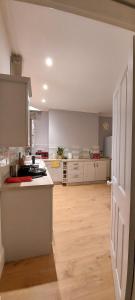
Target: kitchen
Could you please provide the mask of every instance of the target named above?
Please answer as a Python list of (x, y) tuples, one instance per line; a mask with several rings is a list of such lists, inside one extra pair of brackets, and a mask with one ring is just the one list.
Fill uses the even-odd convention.
[[(3, 51), (9, 66), (1, 69), (0, 84), (0, 157), (1, 205), (1, 221), (0, 270), (2, 274), (0, 282), (0, 291), (3, 299), (27, 299), (41, 296), (47, 299), (74, 299), (74, 293), (77, 299), (102, 299), (97, 291), (101, 291), (103, 298), (114, 300), (114, 291), (109, 250), (110, 214), (110, 188), (107, 184), (111, 179), (112, 93), (115, 82), (121, 68), (126, 60), (131, 32), (91, 21), (91, 35), (89, 30), (90, 20), (76, 16), (30, 4), (7, 1), (7, 8), (3, 7), (3, 19), (6, 23), (12, 43), (12, 50)], [(99, 38), (104, 33), (104, 40), (110, 43), (109, 54)], [(9, 39), (4, 43), (7, 50)], [(100, 60), (98, 49), (100, 45), (101, 53)], [(113, 55), (115, 51), (116, 56), (114, 62)], [(46, 40), (49, 44), (46, 51)], [(113, 60), (109, 69), (109, 61)], [(74, 24), (72, 29), (68, 24)], [(108, 59), (105, 67), (105, 59)], [(25, 14), (25, 25), (23, 18)]]
[[(91, 140), (96, 143), (98, 139), (99, 121), (99, 117), (95, 114), (61, 111), (56, 111), (31, 113), (31, 118), (35, 117), (35, 131), (31, 132), (31, 139), (37, 140), (37, 134), (39, 144), (34, 144), (30, 147), (22, 148), (22, 153), (19, 151), (18, 159), (14, 159), (10, 166), (10, 176), (7, 172), (5, 183), (2, 187), (1, 192), (1, 207), (2, 229), (2, 236), (4, 248), (5, 261), (8, 262), (31, 257), (35, 257), (51, 253), (52, 237), (52, 211), (53, 191), (52, 193), (53, 184), (57, 183), (65, 185), (72, 184), (89, 184), (93, 182), (105, 182), (110, 179), (111, 173), (110, 169), (111, 153), (109, 158), (103, 156), (102, 152), (100, 153), (99, 146), (91, 146), (91, 149), (70, 149), (70, 152), (62, 147), (55, 149), (53, 139), (56, 136), (53, 128), (51, 145), (49, 145), (49, 154), (46, 150), (45, 146), (46, 134), (43, 135), (44, 128), (48, 128), (49, 142), (51, 139), (51, 118), (53, 117), (52, 123), (57, 131), (57, 138), (64, 140), (63, 134), (66, 135), (66, 142), (69, 146), (74, 141), (84, 145), (89, 144), (88, 137), (91, 136)], [(28, 108), (29, 98), (32, 94), (31, 89), (30, 79), (22, 77), (17, 78), (15, 75), (0, 75), (0, 94), (2, 109), (0, 113), (0, 129), (1, 127), (0, 136), (1, 144), (8, 148), (15, 145), (19, 147), (27, 146), (30, 132), (28, 125), (30, 121)], [(82, 135), (81, 130), (88, 133), (82, 139), (77, 137), (77, 132)], [(111, 121), (107, 123), (106, 118), (103, 118), (101, 125), (107, 124), (110, 125)], [(30, 230), (23, 234), (24, 224)], [(70, 117), (70, 126), (76, 128), (70, 134), (69, 119)], [(39, 213), (38, 217), (34, 215), (37, 208)], [(38, 123), (38, 130), (36, 130), (36, 120)], [(46, 216), (43, 214), (44, 210), (48, 213)], [(42, 200), (40, 201), (37, 206), (37, 199)], [(44, 151), (38, 149), (42, 146)], [(92, 132), (90, 136), (90, 128), (92, 128)], [(32, 202), (32, 207), (30, 212), (31, 200)], [(14, 118), (21, 115), (21, 118)], [(89, 125), (89, 132), (86, 131)], [(46, 114), (50, 115), (46, 119)], [(41, 224), (39, 223), (39, 215), (40, 218)], [(16, 211), (15, 207), (20, 209)], [(30, 218), (32, 222), (30, 227)], [(3, 118), (6, 114), (7, 118)], [(53, 122), (57, 122), (57, 128), (55, 123)], [(11, 120), (8, 123), (7, 119)], [(79, 130), (79, 123), (81, 125)]]

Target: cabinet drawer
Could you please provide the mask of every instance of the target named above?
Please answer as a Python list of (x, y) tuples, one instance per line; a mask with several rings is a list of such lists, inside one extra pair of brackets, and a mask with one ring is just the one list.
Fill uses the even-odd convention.
[(84, 174), (83, 169), (84, 168), (80, 168), (76, 169), (68, 169), (68, 175), (72, 177), (73, 176), (78, 175), (79, 176), (83, 176), (83, 172)]
[(71, 163), (73, 162), (70, 163), (69, 161), (68, 165), (68, 169), (69, 171), (72, 170), (76, 170), (74, 171), (79, 170), (79, 171), (83, 170), (83, 163), (81, 162), (77, 162)]
[(71, 174), (73, 175), (69, 175), (68, 178), (68, 183), (81, 182), (83, 182), (83, 176), (80, 176), (80, 174)]

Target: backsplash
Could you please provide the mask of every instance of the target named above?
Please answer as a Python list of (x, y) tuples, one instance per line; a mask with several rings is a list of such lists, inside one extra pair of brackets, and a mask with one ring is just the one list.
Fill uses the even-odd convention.
[(15, 148), (17, 147), (6, 148), (2, 147), (0, 147), (0, 167), (6, 166), (10, 164), (18, 158), (19, 152), (21, 152), (22, 156), (25, 152), (25, 148), (19, 147)]
[(9, 165), (18, 159), (19, 153), (20, 151), (22, 155), (25, 153), (25, 148), (20, 147), (16, 148), (15, 147), (9, 148), (0, 147), (0, 188), (5, 177), (7, 177), (9, 174)]

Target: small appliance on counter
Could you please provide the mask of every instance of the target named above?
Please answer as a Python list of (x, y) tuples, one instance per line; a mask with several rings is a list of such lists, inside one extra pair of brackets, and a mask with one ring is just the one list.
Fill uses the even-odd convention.
[(92, 159), (100, 159), (101, 155), (100, 157), (100, 151), (99, 146), (92, 146), (92, 147), (89, 152), (91, 160)]
[(100, 159), (100, 153), (93, 153), (93, 159)]
[(36, 153), (36, 155), (41, 155), (41, 158), (44, 159), (48, 159), (49, 156), (48, 151), (44, 151), (38, 150)]

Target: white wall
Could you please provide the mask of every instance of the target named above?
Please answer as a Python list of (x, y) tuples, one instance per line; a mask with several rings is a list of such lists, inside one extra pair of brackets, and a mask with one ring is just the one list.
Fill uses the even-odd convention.
[(93, 145), (98, 145), (98, 116), (97, 114), (87, 113), (59, 110), (50, 110), (49, 113), (49, 147), (51, 148), (55, 148), (59, 146), (61, 146), (69, 148), (88, 148)]
[[(10, 56), (11, 50), (9, 45), (8, 40), (6, 33), (6, 32), (3, 21), (1, 13), (1, 9), (0, 12), (0, 73), (10, 74)], [(2, 244), (1, 229), (1, 218), (0, 220), (0, 275), (2, 270), (4, 262), (4, 253)], [(1, 176), (2, 171), (0, 168), (0, 178)]]

